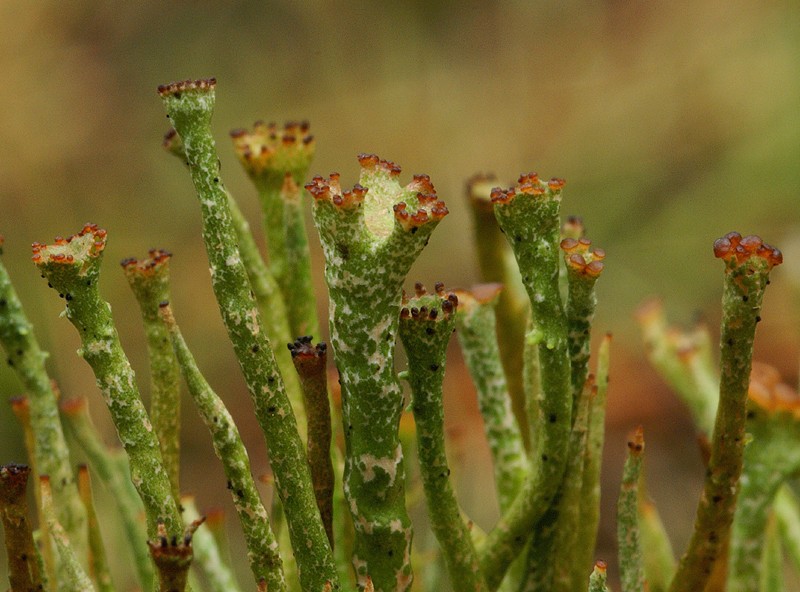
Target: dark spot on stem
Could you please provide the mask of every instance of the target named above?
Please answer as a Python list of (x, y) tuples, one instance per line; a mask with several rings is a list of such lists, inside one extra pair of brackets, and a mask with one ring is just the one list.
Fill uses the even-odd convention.
[(253, 345), (251, 349), (252, 352), (255, 353), (259, 352), (260, 351), (260, 347), (257, 345)]
[(436, 371), (439, 369), (439, 365), (437, 364), (433, 364), (430, 366), (430, 370), (435, 372)]
[(747, 301), (748, 303), (749, 299), (748, 295), (743, 295), (742, 297), (742, 301), (746, 303)]
[(549, 419), (550, 423), (555, 423), (557, 420), (557, 414), (553, 413), (552, 412), (549, 416)]

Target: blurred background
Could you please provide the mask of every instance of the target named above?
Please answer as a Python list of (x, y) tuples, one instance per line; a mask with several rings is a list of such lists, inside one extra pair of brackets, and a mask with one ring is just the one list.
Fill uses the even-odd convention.
[[(6, 238), (4, 260), (51, 359), (50, 368), (66, 395), (88, 395), (95, 418), (113, 444), (116, 439), (88, 367), (74, 355), (79, 343), (70, 323), (58, 316), (64, 304), (48, 292), (31, 264), (29, 243), (75, 232), (88, 220), (106, 227), (110, 237), (102, 289), (113, 307), (120, 333), (146, 393), (148, 374), (137, 307), (115, 262), (160, 246), (173, 252), (173, 309), (207, 376), (229, 404), (244, 433), (257, 472), (268, 472), (263, 442), (211, 293), (194, 194), (186, 170), (159, 147), (168, 123), (155, 86), (177, 79), (217, 76), (216, 131), (225, 181), (258, 229), (256, 196), (232, 153), (226, 132), (258, 120), (309, 119), (318, 144), (312, 175), (340, 171), (345, 185), (357, 181), (357, 152), (374, 152), (403, 166), (405, 178), (427, 172), (451, 210), (408, 278), (465, 287), (478, 281), (470, 220), (463, 195), (465, 179), (477, 172), (492, 172), (509, 184), (525, 171), (567, 178), (563, 213), (582, 215), (594, 244), (608, 252), (594, 333), (614, 332), (601, 536), (597, 555), (614, 565), (614, 509), (628, 431), (643, 423), (647, 440), (647, 488), (661, 510), (678, 552), (687, 542), (703, 472), (688, 414), (646, 363), (632, 313), (647, 296), (660, 295), (673, 321), (687, 325), (700, 318), (718, 325), (723, 266), (711, 255), (712, 240), (731, 230), (758, 234), (784, 251), (786, 264), (774, 272), (757, 338), (756, 357), (778, 367), (789, 384), (797, 384), (800, 263), (800, 76), (800, 4), (791, 1), (735, 0), (504, 2), (207, 1), (78, 2), (5, 0), (0, 5), (0, 231)], [(447, 393), (452, 452), (463, 506), (483, 529), (496, 519), (483, 440), (472, 387), (453, 347)], [(184, 407), (183, 488), (196, 494), (200, 508), (232, 506), (205, 430), (188, 401)], [(6, 405), (0, 405), (0, 463), (24, 460), (21, 434)], [(0, 397), (20, 394), (14, 374), (0, 367)], [(321, 316), (325, 314), (321, 254), (312, 229)], [(416, 540), (431, 545), (422, 525)], [(0, 559), (0, 578), (5, 578), (5, 554)]]

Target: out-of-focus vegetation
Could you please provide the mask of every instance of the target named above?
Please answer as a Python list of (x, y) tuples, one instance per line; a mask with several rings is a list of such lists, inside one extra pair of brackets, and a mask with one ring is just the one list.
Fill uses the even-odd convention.
[[(710, 252), (712, 240), (730, 230), (755, 232), (784, 250), (786, 265), (776, 272), (756, 344), (756, 358), (770, 361), (792, 382), (797, 375), (800, 266), (800, 76), (800, 6), (791, 2), (502, 2), (327, 3), (323, 2), (75, 2), (8, 0), (0, 4), (0, 234), (6, 235), (5, 260), (40, 336), (54, 354), (50, 367), (65, 391), (96, 397), (92, 372), (73, 355), (78, 342), (29, 261), (28, 244), (94, 221), (109, 230), (108, 263), (159, 246), (173, 251), (173, 301), (183, 312), (184, 333), (195, 343), (199, 362), (228, 402), (251, 449), (255, 471), (267, 472), (265, 457), (208, 282), (197, 209), (187, 177), (160, 149), (160, 136), (168, 128), (154, 87), (173, 79), (216, 76), (219, 82), (215, 125), (228, 184), (255, 222), (256, 198), (227, 145), (226, 131), (258, 120), (310, 119), (318, 144), (314, 173), (341, 172), (346, 183), (355, 181), (357, 152), (374, 152), (404, 165), (405, 173), (427, 172), (451, 210), (411, 277), (468, 286), (477, 278), (468, 213), (462, 204), (464, 179), (476, 171), (491, 171), (510, 181), (530, 169), (567, 178), (564, 211), (584, 215), (592, 241), (608, 253), (595, 329), (615, 331), (608, 443), (610, 500), (603, 506), (609, 526), (625, 440), (614, 435), (641, 421), (648, 432), (648, 481), (680, 549), (688, 535), (693, 509), (684, 492), (699, 491), (702, 472), (687, 416), (645, 365), (631, 316), (638, 302), (656, 293), (689, 323), (695, 311), (717, 324), (722, 271)], [(224, 488), (202, 489), (217, 467), (207, 467), (213, 453), (192, 408), (186, 411), (184, 487), (196, 490), (199, 506), (228, 505)], [(466, 373), (453, 365), (447, 382), (453, 409), (449, 419), (461, 464), (487, 461), (485, 446), (467, 426), (478, 420)], [(121, 335), (142, 377), (147, 367), (136, 306), (124, 282), (109, 269), (102, 288), (115, 309)], [(0, 461), (22, 461), (22, 438), (7, 406), (0, 405)], [(460, 488), (465, 504), (490, 525), (494, 517), (480, 514), (480, 498), (490, 492)], [(20, 388), (10, 370), (0, 370), (0, 393)], [(321, 256), (315, 242), (316, 279), (322, 295)], [(94, 406), (98, 424), (110, 425), (100, 405)]]

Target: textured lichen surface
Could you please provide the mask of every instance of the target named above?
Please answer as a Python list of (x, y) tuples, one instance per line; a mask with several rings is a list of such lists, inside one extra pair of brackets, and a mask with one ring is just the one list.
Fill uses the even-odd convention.
[(394, 372), (393, 361), (403, 282), (411, 265), (421, 252), (435, 226), (447, 213), (447, 207), (438, 199), (429, 177), (420, 174), (404, 187), (399, 182), (400, 167), (373, 155), (360, 155), (361, 179), (351, 190), (342, 190), (337, 173), (326, 179), (317, 176), (306, 187), (314, 198), (314, 220), (320, 235), (326, 262), (325, 275), (329, 291), (331, 341), (341, 382), (343, 423), (346, 441), (344, 488), (356, 531), (353, 563), (362, 588), (369, 574), (377, 591), (404, 590), (411, 584), (410, 550), (412, 534), (410, 521), (405, 507), (403, 454), (398, 437), (398, 425), (403, 406), (403, 395)]

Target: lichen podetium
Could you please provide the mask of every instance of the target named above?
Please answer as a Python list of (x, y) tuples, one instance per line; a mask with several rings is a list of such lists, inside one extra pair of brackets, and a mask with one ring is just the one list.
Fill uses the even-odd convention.
[(342, 389), (342, 408), (346, 447), (344, 486), (356, 532), (353, 561), (360, 587), (364, 589), (369, 575), (377, 592), (402, 591), (410, 586), (412, 578), (410, 559), (412, 528), (405, 505), (403, 454), (398, 435), (399, 421), (404, 402), (393, 364), (400, 309), (402, 284), (412, 264), (423, 250), (434, 228), (449, 211), (438, 198), (429, 177), (417, 174), (404, 188), (399, 182), (400, 166), (372, 155), (360, 155), (361, 174), (359, 183), (350, 190), (342, 190), (336, 172), (327, 179), (316, 177), (306, 187), (314, 198), (313, 214), (325, 255), (325, 276), (329, 291), (331, 340)]
[(219, 161), (211, 129), (216, 80), (181, 81), (158, 88), (170, 119), (183, 142), (190, 173), (199, 202), (203, 221), (203, 237), (210, 265), (212, 284), (222, 317), (256, 409), (256, 415), (266, 439), (276, 486), (285, 513), (303, 590), (320, 591), (328, 584), (338, 590), (339, 583), (331, 549), (317, 508), (305, 451), (290, 402), (259, 312), (237, 244), (236, 234), (228, 204), (228, 196), (220, 175)]

